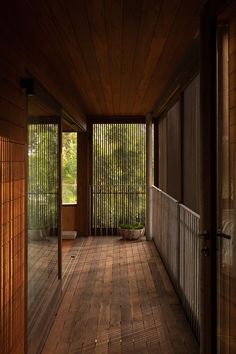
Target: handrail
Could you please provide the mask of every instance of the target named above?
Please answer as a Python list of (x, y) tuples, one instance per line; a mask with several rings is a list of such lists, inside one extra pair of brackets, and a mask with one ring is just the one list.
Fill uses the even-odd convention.
[(163, 191), (157, 187), (153, 185), (152, 184), (152, 188), (157, 190), (158, 191), (162, 193), (162, 195), (164, 195), (169, 199), (176, 203), (179, 203), (178, 200), (177, 200), (171, 196), (167, 193)]
[(197, 213), (192, 210), (183, 204), (181, 203), (179, 203), (179, 206), (191, 214), (197, 218), (201, 219), (200, 218), (200, 214)]

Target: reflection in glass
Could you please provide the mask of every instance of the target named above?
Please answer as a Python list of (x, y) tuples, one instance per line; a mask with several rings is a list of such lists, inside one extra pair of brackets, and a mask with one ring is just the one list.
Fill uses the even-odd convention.
[(62, 135), (62, 204), (77, 204), (77, 132), (63, 132)]
[(59, 223), (58, 190), (59, 181), (58, 166), (58, 124), (29, 124), (28, 129), (28, 311), (29, 327), (31, 327), (37, 317), (40, 310), (47, 300), (49, 290), (58, 279), (58, 227)]

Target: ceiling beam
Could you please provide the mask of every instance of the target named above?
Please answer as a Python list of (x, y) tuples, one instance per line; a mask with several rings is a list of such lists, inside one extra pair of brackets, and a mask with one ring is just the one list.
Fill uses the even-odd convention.
[(89, 122), (93, 124), (113, 124), (111, 123), (118, 124), (126, 123), (135, 124), (145, 124), (146, 120), (145, 116), (139, 115), (135, 116), (131, 115), (124, 115), (126, 116), (118, 115), (112, 116), (89, 116), (87, 117)]

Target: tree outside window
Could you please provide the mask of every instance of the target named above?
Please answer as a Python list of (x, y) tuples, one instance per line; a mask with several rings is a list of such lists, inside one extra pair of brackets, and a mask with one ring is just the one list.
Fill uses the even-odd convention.
[(62, 204), (77, 204), (77, 132), (63, 132), (62, 135)]

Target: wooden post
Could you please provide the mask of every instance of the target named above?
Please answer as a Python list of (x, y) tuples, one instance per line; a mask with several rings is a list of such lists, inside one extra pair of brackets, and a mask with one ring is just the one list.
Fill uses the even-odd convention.
[(147, 240), (151, 240), (152, 238), (152, 116), (149, 112), (146, 117), (146, 236)]
[(61, 281), (62, 278), (62, 270), (63, 272), (62, 265), (62, 230), (61, 226), (62, 212), (62, 165), (61, 161), (62, 143), (62, 136), (61, 121), (61, 117), (58, 117), (58, 162), (57, 160), (58, 166), (57, 165), (58, 171), (58, 182), (59, 186), (58, 191), (58, 211), (59, 215), (58, 220), (58, 276)]
[(217, 226), (216, 221), (216, 207), (217, 203), (216, 182), (216, 127), (217, 123), (216, 114), (216, 19), (210, 13), (209, 2), (204, 7), (201, 16), (200, 39), (200, 216), (201, 256), (200, 279), (201, 316), (200, 321), (200, 341), (201, 345), (200, 354), (213, 354), (217, 353), (216, 346), (216, 321), (217, 317), (216, 306), (216, 230)]
[(90, 133), (90, 126), (88, 123), (88, 132), (78, 132), (78, 161), (77, 165), (78, 169), (78, 176), (77, 174), (78, 185), (77, 196), (78, 200), (77, 205), (77, 228), (79, 236), (88, 236), (89, 234), (89, 184), (91, 183), (92, 175), (91, 177), (92, 167), (92, 158), (91, 145), (92, 143)]

